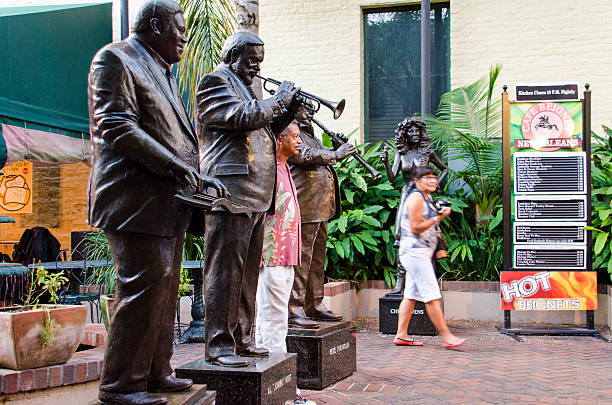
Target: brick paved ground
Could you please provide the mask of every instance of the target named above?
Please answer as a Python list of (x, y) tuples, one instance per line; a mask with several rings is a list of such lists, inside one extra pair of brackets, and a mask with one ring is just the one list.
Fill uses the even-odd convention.
[[(612, 344), (591, 337), (523, 337), (524, 341), (520, 343), (507, 336), (499, 334), (493, 324), (453, 322), (450, 327), (457, 335), (468, 337), (468, 342), (459, 350), (443, 349), (439, 337), (418, 337), (426, 344), (422, 347), (397, 347), (392, 344), (392, 336), (379, 334), (375, 322), (357, 322), (357, 370), (353, 375), (322, 391), (303, 390), (303, 395), (319, 404), (481, 404), (485, 403), (504, 404), (532, 403), (555, 404), (612, 404)], [(203, 356), (203, 345), (194, 344), (177, 346), (173, 360), (175, 366)]]

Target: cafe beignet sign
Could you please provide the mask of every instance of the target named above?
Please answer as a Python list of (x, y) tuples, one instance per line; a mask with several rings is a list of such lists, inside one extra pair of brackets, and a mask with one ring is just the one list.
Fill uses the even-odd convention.
[(516, 101), (505, 100), (508, 113), (504, 126), (505, 155), (510, 163), (506, 181), (510, 180), (507, 218), (510, 223), (504, 242), (511, 257), (501, 275), (502, 310), (593, 310), (597, 308), (596, 291), (596, 273), (590, 271), (588, 260), (589, 240), (585, 228), (588, 224), (588, 201), (590, 197), (588, 167), (590, 160), (585, 148), (583, 113), (583, 101), (579, 99), (577, 84), (550, 84), (516, 85)]

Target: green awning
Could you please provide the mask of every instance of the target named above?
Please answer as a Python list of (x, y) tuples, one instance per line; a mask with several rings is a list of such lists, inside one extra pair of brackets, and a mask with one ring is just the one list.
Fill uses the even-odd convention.
[[(16, 143), (6, 139), (6, 134), (15, 134), (20, 132), (14, 128), (36, 128), (39, 132), (28, 133), (26, 137), (35, 137), (43, 131), (65, 137), (88, 139), (87, 76), (92, 58), (101, 47), (112, 41), (112, 2), (89, 4), (0, 8), (0, 91), (0, 122), (4, 125), (11, 125), (11, 131), (1, 129), (7, 148)], [(27, 147), (30, 152), (36, 145), (36, 139), (29, 139)], [(6, 159), (6, 152), (0, 158), (0, 163)], [(64, 141), (61, 147), (73, 144)], [(9, 161), (12, 152), (8, 150)], [(43, 144), (48, 147), (48, 139)], [(64, 156), (70, 154), (63, 151)]]

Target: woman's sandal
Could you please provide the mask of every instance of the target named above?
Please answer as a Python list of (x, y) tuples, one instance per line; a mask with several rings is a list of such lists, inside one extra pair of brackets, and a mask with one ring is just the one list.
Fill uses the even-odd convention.
[(393, 344), (400, 346), (423, 346), (423, 342), (405, 339), (397, 337), (393, 340)]
[(452, 348), (457, 347), (465, 343), (466, 339), (467, 338), (459, 338), (454, 342), (456, 343), (449, 343), (443, 342), (442, 345), (443, 347), (448, 348)]

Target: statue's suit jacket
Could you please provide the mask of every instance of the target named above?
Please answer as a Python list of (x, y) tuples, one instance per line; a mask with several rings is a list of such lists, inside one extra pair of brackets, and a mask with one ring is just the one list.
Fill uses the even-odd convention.
[(198, 167), (198, 147), (197, 138), (182, 102), (178, 97), (175, 83), (173, 92), (167, 76), (158, 63), (137, 39), (130, 37), (125, 41), (104, 46), (95, 56), (90, 69), (88, 93), (89, 97), (90, 127), (94, 152), (89, 187), (89, 223), (94, 227), (172, 237), (184, 232), (191, 218), (191, 209), (174, 199), (173, 195), (182, 189), (170, 169), (170, 161), (176, 157), (194, 168)]
[(273, 202), (276, 182), (276, 149), (275, 138), (268, 122), (279, 119), (288, 120), (286, 112), (278, 103), (274, 97), (261, 101), (256, 99), (239, 77), (227, 65), (221, 65), (212, 72), (204, 76), (199, 85), (196, 98), (197, 110), (198, 133), (201, 144), (201, 168), (203, 173), (218, 178), (227, 188), (232, 202), (246, 206), (253, 212), (264, 212), (274, 208)]
[(341, 199), (338, 178), (332, 165), (335, 161), (335, 155), (333, 151), (324, 147), (319, 140), (315, 137), (311, 126), (300, 125), (300, 135), (302, 142), (299, 154), (288, 159), (291, 173), (298, 195), (302, 223), (312, 223), (326, 221), (339, 217), (341, 213)]

